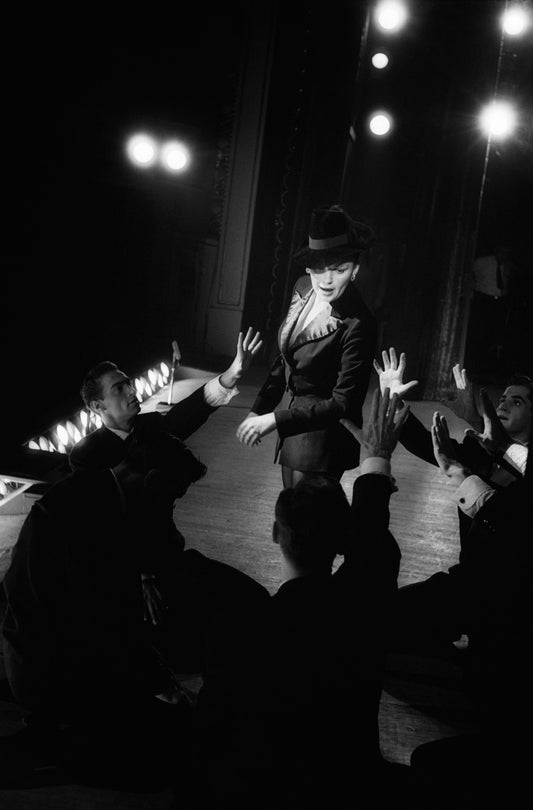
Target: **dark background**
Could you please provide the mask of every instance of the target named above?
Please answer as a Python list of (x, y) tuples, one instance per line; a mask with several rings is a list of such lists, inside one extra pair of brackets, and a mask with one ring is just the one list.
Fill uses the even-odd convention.
[[(219, 238), (224, 189), (232, 171), (228, 157), (250, 23), (250, 4), (232, 1), (221, 8), (152, 8), (143, 20), (127, 19), (125, 12), (91, 12), (76, 18), (11, 12), (5, 26), (2, 59), (4, 122), (2, 132), (4, 220), (2, 247), (2, 332), (4, 389), (1, 442), (23, 442), (81, 407), (77, 391), (85, 369), (107, 357), (134, 375), (169, 356), (171, 339), (178, 337), (186, 362), (214, 362), (194, 340), (198, 243), (207, 237)], [(297, 273), (289, 258), (304, 236), (312, 207), (342, 201), (351, 213), (375, 227), (377, 239), (362, 268), (360, 288), (380, 319), (380, 349), (393, 345), (408, 352), (408, 373), (422, 381), (418, 394), (431, 397), (439, 345), (445, 338), (458, 359), (462, 315), (451, 319), (449, 310), (465, 311), (463, 278), (472, 260), (502, 240), (512, 245), (514, 259), (530, 280), (532, 260), (530, 230), (532, 191), (532, 36), (507, 42), (501, 57), (500, 86), (524, 112), (515, 138), (492, 148), (479, 207), (486, 141), (477, 128), (476, 115), (494, 91), (500, 43), (500, 2), (411, 2), (411, 21), (393, 38), (380, 35), (368, 16), (373, 2), (271, 2), (273, 13), (271, 73), (243, 321), (265, 331), (264, 364), (275, 350), (275, 334)], [(193, 145), (192, 170), (178, 177), (134, 169), (125, 158), (124, 141), (131, 131), (145, 130), (180, 137)], [(386, 106), (396, 119), (393, 133), (382, 141), (369, 136), (365, 125), (369, 111)], [(383, 45), (391, 57), (390, 67), (381, 73), (369, 67), (370, 54)], [(526, 331), (516, 351), (525, 347), (521, 365), (527, 364), (531, 333)], [(495, 379), (508, 371), (495, 368)]]

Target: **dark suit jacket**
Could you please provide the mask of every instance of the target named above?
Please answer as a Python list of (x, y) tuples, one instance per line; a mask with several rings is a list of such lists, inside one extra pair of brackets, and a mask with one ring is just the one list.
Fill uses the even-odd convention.
[[(125, 456), (126, 444), (122, 439), (104, 426), (86, 436), (74, 446), (70, 454), (69, 459), (72, 470), (92, 470), (112, 468), (121, 462)], [(165, 430), (183, 441), (198, 429), (216, 409), (205, 402), (203, 385), (186, 398), (177, 403), (164, 415), (154, 413), (137, 415), (136, 420), (163, 420)]]
[[(362, 408), (367, 391), (377, 338), (376, 320), (363, 301), (354, 284), (350, 284), (341, 298), (333, 302), (331, 315), (320, 314), (292, 341), (291, 336), (300, 314), (308, 302), (312, 292), (310, 279), (305, 275), (296, 282), (288, 313), (279, 330), (280, 353), (252, 408), (258, 415), (274, 411), (281, 444), (280, 463), (295, 469), (313, 471), (334, 471), (355, 468), (359, 462), (359, 444), (338, 422), (343, 417), (351, 419), (359, 426), (362, 422)], [(287, 387), (293, 398), (288, 408), (277, 408)]]
[(58, 711), (113, 699), (119, 694), (127, 701), (126, 695), (152, 693), (151, 677), (153, 661), (145, 639), (143, 599), (140, 574), (144, 567), (139, 526), (130, 525), (124, 516), (117, 486), (110, 471), (86, 472), (80, 471), (69, 476), (50, 489), (33, 507), (22, 527), (4, 583), (7, 605), (3, 626), (6, 668), (13, 693), (24, 704), (32, 708), (47, 706)]
[[(462, 442), (452, 441), (457, 459), (469, 469), (496, 489), (501, 489), (501, 486), (492, 481), (491, 477), (495, 461), (494, 457), (487, 453), (476, 440), (467, 436)], [(400, 442), (407, 450), (423, 460), (437, 466), (437, 462), (434, 455), (431, 433), (411, 411), (401, 431)], [(471, 525), (471, 518), (458, 509), (461, 549), (467, 541)]]
[(312, 575), (289, 580), (277, 592), (243, 611), (220, 613), (208, 634), (208, 661), (198, 705), (199, 757), (202, 770), (221, 796), (240, 785), (244, 792), (260, 785), (260, 796), (272, 789), (273, 797), (287, 797), (296, 785), (296, 799), (301, 800), (301, 791), (332, 790), (334, 781), (349, 774), (351, 779), (361, 780), (374, 771), (379, 755), (377, 719), (390, 604), (395, 592), (400, 558), (398, 546), (388, 530), (389, 478), (377, 475), (363, 475), (355, 481), (353, 498), (354, 538), (339, 569), (332, 575)]

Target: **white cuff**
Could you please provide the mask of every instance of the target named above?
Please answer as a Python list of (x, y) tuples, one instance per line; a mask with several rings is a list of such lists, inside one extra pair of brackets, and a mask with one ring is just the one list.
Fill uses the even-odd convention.
[(364, 459), (361, 465), (361, 474), (379, 474), (391, 477), (391, 465), (390, 460), (380, 457), (369, 457)]
[(524, 476), (528, 453), (528, 447), (524, 445), (516, 443), (512, 443), (502, 458), (514, 467)]
[(228, 404), (233, 397), (237, 395), (239, 391), (237, 387), (230, 389), (225, 388), (220, 382), (220, 376), (208, 381), (204, 387), (204, 399), (207, 404), (212, 407), (217, 407)]
[(484, 504), (488, 500), (495, 494), (495, 490), (476, 475), (472, 475), (467, 477), (452, 496), (458, 507), (468, 516), (473, 518)]

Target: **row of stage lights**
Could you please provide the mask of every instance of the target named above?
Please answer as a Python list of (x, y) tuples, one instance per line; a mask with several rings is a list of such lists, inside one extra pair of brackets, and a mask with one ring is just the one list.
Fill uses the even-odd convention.
[[(501, 139), (511, 135), (517, 124), (517, 115), (511, 104), (502, 100), (494, 100), (483, 109), (479, 116), (479, 123), (485, 134), (490, 138)], [(377, 4), (374, 13), (375, 24), (386, 34), (394, 34), (400, 31), (407, 22), (409, 15), (407, 5), (399, 0), (384, 0)], [(531, 25), (531, 13), (524, 2), (509, 3), (501, 16), (501, 24), (504, 34), (511, 37), (523, 35)], [(389, 134), (393, 125), (393, 119), (387, 111), (376, 111), (369, 116), (368, 125), (370, 132), (377, 137), (383, 137)], [(389, 55), (383, 51), (376, 51), (371, 58), (372, 66), (378, 70), (384, 70), (389, 64)]]
[(171, 140), (160, 143), (155, 137), (146, 133), (137, 133), (129, 138), (126, 144), (126, 153), (129, 159), (136, 167), (147, 169), (159, 166), (169, 173), (181, 173), (187, 169), (191, 160), (190, 151), (183, 143), (177, 140)]
[[(87, 409), (81, 409), (73, 419), (59, 423), (44, 434), (30, 440), (27, 444), (28, 449), (50, 452), (69, 453), (73, 446), (85, 436), (103, 425), (100, 417)], [(164, 361), (157, 366), (152, 368), (134, 380), (134, 383), (139, 401), (142, 402), (152, 396), (168, 384), (170, 377), (170, 369)]]

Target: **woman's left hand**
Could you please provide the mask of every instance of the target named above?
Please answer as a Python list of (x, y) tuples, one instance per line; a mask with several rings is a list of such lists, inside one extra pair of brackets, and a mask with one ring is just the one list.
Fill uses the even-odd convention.
[(237, 437), (240, 442), (249, 446), (253, 446), (259, 443), (262, 437), (265, 436), (276, 429), (276, 420), (273, 412), (262, 415), (257, 415), (253, 414), (248, 416), (239, 426), (236, 433)]

